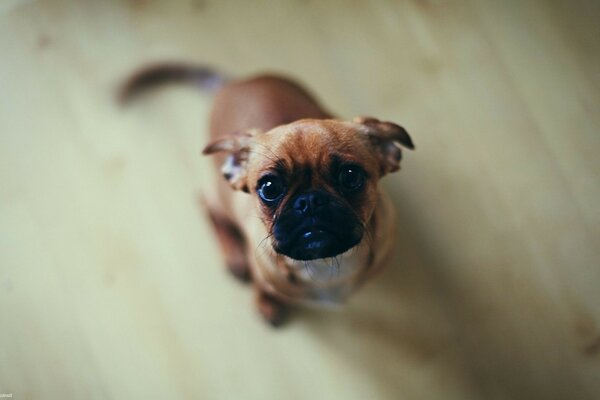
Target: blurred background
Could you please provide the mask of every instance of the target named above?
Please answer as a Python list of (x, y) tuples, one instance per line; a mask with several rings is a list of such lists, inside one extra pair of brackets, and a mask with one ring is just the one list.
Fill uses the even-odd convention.
[[(461, 1), (413, 0), (330, 1), (300, 0), (269, 2), (194, 0), (68, 1), (2, 0), (0, 12), (0, 394), (22, 399), (599, 399), (600, 388), (600, 3), (596, 1)], [(300, 309), (282, 330), (265, 327), (253, 307), (251, 290), (230, 278), (197, 198), (202, 191), (211, 190), (211, 162), (198, 154), (207, 140), (207, 118), (212, 100), (192, 88), (172, 87), (154, 92), (123, 111), (114, 102), (118, 85), (136, 69), (161, 60), (209, 64), (239, 78), (265, 71), (283, 72), (306, 84), (328, 108), (340, 116), (370, 115), (402, 124), (411, 133), (418, 150), (405, 153), (402, 171), (383, 180), (398, 209), (396, 258), (390, 267), (339, 310)]]

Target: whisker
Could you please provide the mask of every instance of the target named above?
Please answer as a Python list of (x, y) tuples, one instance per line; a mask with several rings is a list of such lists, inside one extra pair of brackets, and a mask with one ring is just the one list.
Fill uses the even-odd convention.
[(314, 272), (311, 268), (311, 266), (310, 261), (306, 260), (308, 261), (303, 261), (305, 268), (308, 274), (310, 279), (314, 281), (315, 280), (314, 276)]
[(335, 258), (333, 257), (331, 257), (331, 264), (328, 264), (329, 272), (329, 278), (327, 278), (331, 281), (333, 277), (334, 266), (334, 262)]
[[(262, 256), (266, 253), (269, 249), (267, 245), (266, 241), (274, 235), (271, 233), (269, 233), (266, 237), (261, 240), (256, 247), (255, 252), (256, 250), (257, 255)], [(262, 253), (259, 251), (262, 250)]]

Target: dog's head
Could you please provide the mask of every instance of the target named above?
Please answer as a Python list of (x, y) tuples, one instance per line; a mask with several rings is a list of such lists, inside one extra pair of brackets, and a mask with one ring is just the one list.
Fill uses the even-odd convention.
[(309, 260), (336, 256), (359, 244), (376, 205), (378, 180), (385, 174), (398, 170), (401, 157), (400, 145), (413, 150), (413, 144), (407, 132), (401, 126), (371, 118), (359, 117), (350, 122), (335, 120), (318, 120), (308, 119), (277, 127), (267, 132), (251, 131), (221, 139), (208, 145), (204, 150), (204, 154), (227, 152), (227, 158), (222, 167), (223, 174), (234, 189), (244, 191), (252, 195), (262, 220), (270, 235), (272, 246), (276, 252), (298, 260)]

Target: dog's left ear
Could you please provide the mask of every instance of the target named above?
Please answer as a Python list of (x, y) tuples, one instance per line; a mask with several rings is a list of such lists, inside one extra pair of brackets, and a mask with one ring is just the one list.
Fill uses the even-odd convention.
[(382, 175), (391, 172), (397, 171), (400, 167), (400, 161), (403, 156), (399, 145), (414, 151), (415, 147), (407, 131), (402, 127), (394, 123), (380, 120), (370, 117), (361, 116), (353, 119), (353, 122), (363, 125), (366, 128), (366, 132), (372, 144), (375, 148), (380, 158)]
[(246, 178), (247, 172), (246, 167), (253, 136), (259, 132), (252, 130), (242, 133), (236, 134), (219, 139), (207, 145), (202, 152), (204, 155), (208, 155), (223, 152), (229, 153), (221, 167), (221, 171), (224, 177), (230, 184), (233, 189), (248, 192), (247, 180)]

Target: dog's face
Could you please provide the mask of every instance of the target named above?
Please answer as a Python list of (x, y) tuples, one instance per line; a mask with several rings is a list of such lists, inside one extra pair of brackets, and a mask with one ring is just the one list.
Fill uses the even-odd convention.
[(243, 190), (252, 195), (262, 220), (270, 236), (273, 248), (276, 252), (298, 260), (309, 260), (336, 256), (347, 251), (360, 243), (365, 233), (365, 228), (377, 202), (377, 185), (380, 177), (399, 168), (401, 154), (400, 145), (413, 149), (412, 141), (405, 130), (397, 125), (370, 118), (358, 118), (351, 122), (332, 120), (302, 120), (275, 128), (265, 133), (253, 131), (223, 139), (211, 144), (204, 151), (205, 155), (225, 150), (229, 154), (222, 168), (223, 174), (234, 189)]

